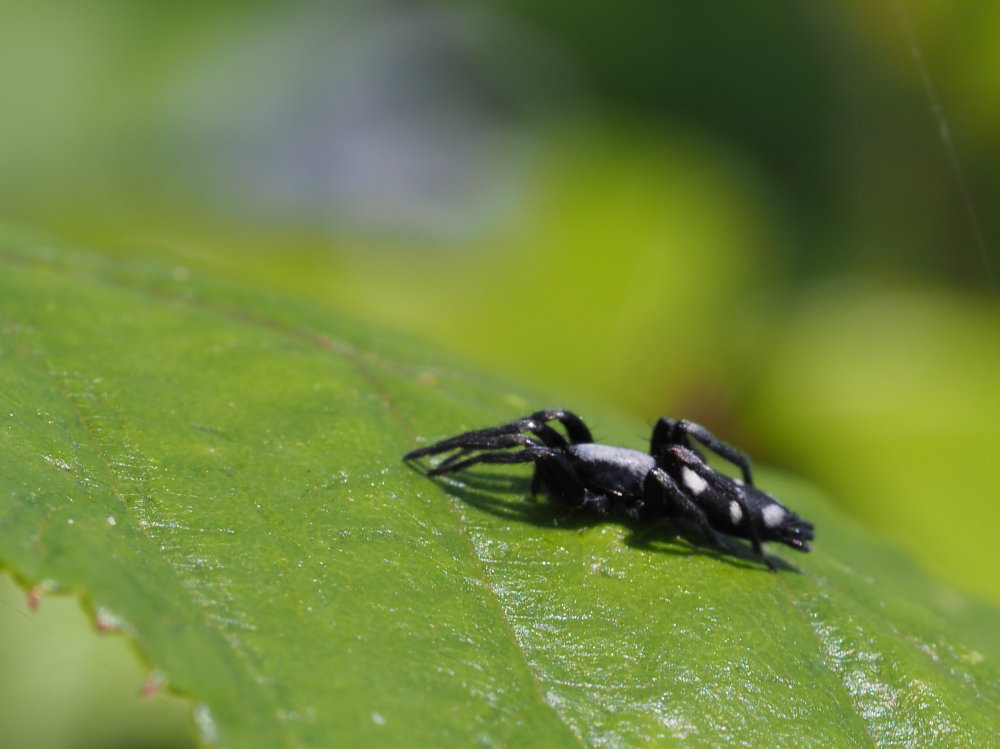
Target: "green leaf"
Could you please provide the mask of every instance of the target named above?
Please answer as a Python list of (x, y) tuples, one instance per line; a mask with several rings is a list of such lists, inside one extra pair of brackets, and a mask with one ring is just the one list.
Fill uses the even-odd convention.
[[(785, 562), (773, 576), (745, 553), (723, 558), (661, 528), (644, 530), (572, 516), (530, 499), (524, 466), (478, 472), (459, 481), (434, 482), (399, 459), (414, 444), (556, 404), (460, 366), (404, 337), (369, 328), (320, 308), (203, 278), (199, 269), (53, 249), (23, 238), (0, 247), (0, 450), (0, 560), (26, 584), (79, 593), (100, 625), (124, 630), (173, 691), (191, 698), (203, 741), (221, 746), (436, 745), (726, 744), (846, 746), (880, 744), (988, 745), (1000, 728), (1000, 649), (990, 624), (996, 612), (939, 591), (903, 556), (864, 535), (798, 483), (762, 472), (760, 482), (818, 527), (815, 553), (773, 552)], [(603, 441), (640, 446), (644, 427), (597, 410), (584, 413)]]

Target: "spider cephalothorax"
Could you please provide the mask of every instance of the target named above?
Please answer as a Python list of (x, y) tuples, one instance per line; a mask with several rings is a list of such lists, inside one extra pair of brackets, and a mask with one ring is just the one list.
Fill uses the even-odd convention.
[[(762, 551), (762, 541), (778, 541), (801, 551), (809, 551), (814, 526), (753, 485), (749, 461), (742, 453), (717, 439), (707, 429), (690, 421), (661, 418), (654, 428), (649, 452), (595, 443), (589, 429), (578, 416), (566, 410), (544, 410), (502, 425), (470, 431), (405, 454), (405, 460), (452, 452), (427, 473), (433, 476), (459, 471), (478, 463), (535, 463), (532, 492), (543, 489), (569, 505), (603, 514), (618, 508), (636, 520), (686, 519), (698, 525), (714, 548), (730, 551), (717, 537), (716, 531), (750, 540), (755, 553), (774, 572), (775, 564)], [(743, 479), (732, 478), (709, 467), (691, 439), (739, 467)], [(548, 423), (554, 421), (563, 425), (565, 437)]]

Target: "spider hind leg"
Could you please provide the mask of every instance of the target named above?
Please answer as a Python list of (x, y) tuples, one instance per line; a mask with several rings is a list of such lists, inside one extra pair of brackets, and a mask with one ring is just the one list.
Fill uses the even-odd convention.
[(690, 441), (693, 438), (720, 457), (728, 461), (740, 469), (744, 483), (753, 486), (750, 462), (746, 455), (715, 437), (708, 429), (694, 422), (686, 420), (677, 420), (661, 417), (653, 429), (651, 441), (651, 454), (657, 457), (674, 445), (689, 448), (700, 456)]

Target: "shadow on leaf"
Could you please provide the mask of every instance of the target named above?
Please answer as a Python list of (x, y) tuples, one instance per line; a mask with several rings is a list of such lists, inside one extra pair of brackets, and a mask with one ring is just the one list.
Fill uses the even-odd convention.
[[(530, 481), (525, 478), (499, 474), (466, 471), (461, 481), (451, 477), (433, 477), (452, 496), (475, 508), (502, 518), (545, 528), (576, 530), (614, 522), (626, 527), (629, 532), (623, 540), (627, 546), (639, 550), (676, 556), (689, 556), (697, 554), (715, 557), (728, 564), (745, 569), (766, 570), (747, 544), (727, 536), (724, 542), (729, 552), (724, 553), (705, 544), (698, 528), (683, 520), (640, 521), (618, 512), (602, 515), (562, 505), (544, 495), (532, 496)], [(781, 571), (801, 573), (799, 569), (779, 557), (769, 556)], [(426, 476), (426, 471), (411, 464), (412, 469)], [(500, 498), (499, 493), (511, 498)]]

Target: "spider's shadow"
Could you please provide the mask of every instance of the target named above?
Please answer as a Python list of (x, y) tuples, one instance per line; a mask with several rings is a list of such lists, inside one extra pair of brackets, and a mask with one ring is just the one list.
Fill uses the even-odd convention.
[[(499, 517), (544, 528), (564, 530), (576, 530), (612, 522), (620, 523), (630, 531), (623, 541), (628, 547), (675, 556), (688, 556), (699, 554), (715, 557), (731, 565), (742, 568), (765, 569), (749, 545), (727, 536), (722, 537), (729, 550), (726, 554), (706, 544), (699, 528), (682, 520), (638, 521), (622, 513), (602, 515), (561, 505), (544, 492), (535, 497), (531, 497), (531, 481), (524, 478), (466, 471), (461, 482), (447, 476), (434, 478), (451, 495), (471, 506)], [(780, 570), (795, 572), (800, 570), (777, 557), (769, 557)], [(414, 471), (427, 472), (414, 466)], [(500, 493), (511, 499), (501, 499)]]

